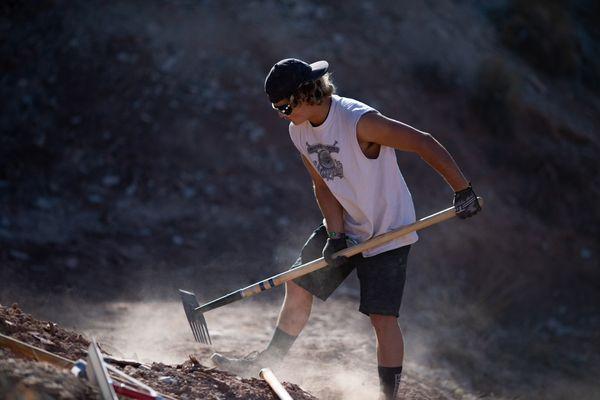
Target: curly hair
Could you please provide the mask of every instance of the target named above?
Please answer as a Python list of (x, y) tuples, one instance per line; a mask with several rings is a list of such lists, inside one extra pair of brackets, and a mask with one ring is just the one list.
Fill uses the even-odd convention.
[(336, 88), (334, 84), (330, 73), (327, 73), (315, 81), (306, 82), (296, 89), (290, 98), (290, 102), (293, 108), (302, 103), (305, 103), (311, 105), (318, 105), (322, 103), (323, 99), (336, 93)]

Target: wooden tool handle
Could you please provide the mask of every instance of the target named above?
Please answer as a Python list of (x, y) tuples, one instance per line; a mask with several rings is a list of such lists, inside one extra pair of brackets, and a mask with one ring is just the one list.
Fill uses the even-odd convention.
[(26, 343), (6, 335), (0, 334), (0, 347), (5, 347), (9, 349), (17, 355), (19, 355), (28, 359), (32, 359), (38, 361), (43, 361), (62, 368), (70, 368), (73, 366), (74, 362), (66, 358), (52, 353), (40, 348), (32, 346)]
[(260, 378), (266, 381), (276, 394), (281, 400), (293, 400), (287, 391), (269, 368), (262, 368), (259, 373)]
[[(196, 308), (196, 311), (205, 312), (253, 295), (257, 294), (280, 285), (286, 282), (301, 277), (324, 267), (328, 264), (322, 257), (313, 261), (304, 264), (297, 267), (273, 276), (260, 282), (250, 285)], [(364, 242), (337, 252), (333, 256), (344, 256), (349, 257), (382, 245), (412, 232), (420, 230), (447, 220), (456, 216), (454, 207), (450, 207), (431, 215), (423, 218), (413, 223), (392, 231), (377, 236)], [(483, 199), (478, 197), (479, 204), (483, 208)]]

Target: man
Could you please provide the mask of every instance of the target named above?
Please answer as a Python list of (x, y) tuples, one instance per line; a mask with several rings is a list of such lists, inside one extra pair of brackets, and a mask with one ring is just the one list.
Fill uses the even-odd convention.
[(323, 224), (314, 231), (304, 246), (295, 266), (324, 256), (329, 266), (287, 283), (285, 298), (273, 337), (266, 350), (243, 359), (234, 359), (215, 353), (212, 358), (216, 365), (236, 372), (282, 360), (308, 320), (314, 295), (325, 301), (355, 267), (360, 283), (360, 311), (369, 317), (376, 333), (378, 369), (382, 393), (386, 399), (396, 399), (402, 370), (404, 349), (402, 334), (397, 320), (402, 298), (409, 247), (419, 239), (415, 232), (351, 258), (331, 256), (351, 243), (360, 242), (416, 221), (412, 198), (397, 164), (395, 149), (416, 153), (441, 175), (455, 192), (454, 204), (459, 217), (466, 218), (477, 213), (480, 207), (470, 184), (446, 149), (431, 135), (389, 118), (367, 105), (352, 99), (337, 96), (325, 60), (310, 64), (297, 59), (284, 59), (274, 65), (265, 80), (265, 90), (273, 107), (283, 119), (290, 121), (289, 134), (312, 178), (316, 200), (324, 218)]

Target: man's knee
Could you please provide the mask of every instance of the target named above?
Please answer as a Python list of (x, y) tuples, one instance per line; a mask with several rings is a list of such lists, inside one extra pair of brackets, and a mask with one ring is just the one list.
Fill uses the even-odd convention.
[(285, 285), (286, 296), (286, 300), (293, 301), (294, 303), (301, 304), (311, 305), (313, 300), (313, 295), (305, 289), (301, 287), (292, 281), (288, 281)]
[(394, 330), (399, 329), (398, 321), (396, 316), (371, 314), (370, 315), (371, 324), (377, 332), (384, 332), (392, 329)]

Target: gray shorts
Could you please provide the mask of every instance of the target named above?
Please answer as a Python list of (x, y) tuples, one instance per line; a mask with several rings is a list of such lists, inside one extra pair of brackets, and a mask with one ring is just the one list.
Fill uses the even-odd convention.
[[(356, 267), (360, 284), (360, 306), (359, 311), (365, 314), (391, 315), (398, 316), (401, 304), (405, 282), (407, 261), (410, 245), (388, 251), (371, 257), (363, 257), (361, 253), (350, 258), (349, 262), (337, 268), (328, 266), (302, 277), (294, 279), (295, 283), (322, 300), (326, 300)], [(292, 267), (296, 267), (312, 260), (322, 257), (322, 251), (327, 239), (327, 233), (325, 228), (322, 224), (312, 234), (304, 245), (300, 255)]]

